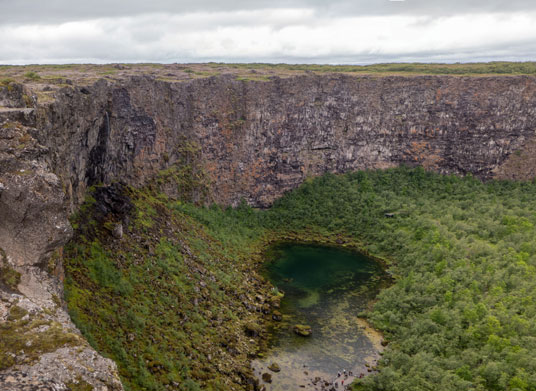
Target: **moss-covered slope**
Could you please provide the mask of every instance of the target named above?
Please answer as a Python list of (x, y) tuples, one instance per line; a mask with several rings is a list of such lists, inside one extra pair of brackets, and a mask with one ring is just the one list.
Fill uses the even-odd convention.
[[(263, 288), (255, 273), (259, 250), (268, 242), (282, 237), (334, 242), (359, 247), (386, 260), (395, 284), (382, 292), (369, 316), (374, 325), (384, 332), (389, 344), (377, 372), (357, 385), (366, 390), (536, 390), (536, 278), (536, 183), (490, 182), (485, 184), (475, 179), (432, 174), (421, 169), (398, 169), (330, 175), (307, 181), (297, 190), (287, 194), (270, 209), (261, 212), (243, 205), (235, 209), (207, 208), (167, 200), (132, 190), (130, 196), (134, 204), (125, 237), (116, 240), (103, 228), (94, 228), (91, 236), (82, 229), (68, 251), (68, 300), (74, 319), (93, 344), (119, 362), (125, 384), (131, 389), (164, 389), (166, 384), (177, 389), (219, 389), (246, 388), (247, 354), (254, 352), (257, 341), (247, 338), (261, 331), (261, 309), (270, 293), (254, 294)], [(116, 223), (110, 220), (99, 225), (113, 231)]]
[[(251, 388), (252, 376), (247, 357), (258, 349), (262, 325), (259, 314), (264, 302), (262, 290), (251, 259), (258, 259), (253, 247), (241, 248), (225, 247), (210, 235), (202, 225), (183, 213), (173, 210), (169, 200), (163, 196), (155, 197), (150, 189), (136, 190), (121, 187), (121, 193), (109, 198), (100, 196), (98, 188), (96, 198), (90, 197), (74, 221), (78, 229), (75, 238), (66, 248), (66, 297), (72, 317), (90, 343), (101, 352), (116, 360), (126, 390), (162, 390), (166, 389), (195, 390), (226, 390)], [(118, 226), (124, 227), (122, 235), (118, 232)]]

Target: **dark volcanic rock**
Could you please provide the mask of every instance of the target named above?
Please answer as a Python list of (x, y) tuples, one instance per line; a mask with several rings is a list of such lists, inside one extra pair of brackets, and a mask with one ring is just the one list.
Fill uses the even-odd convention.
[(130, 212), (133, 206), (128, 195), (127, 194), (125, 185), (120, 183), (113, 183), (112, 185), (108, 186), (97, 187), (94, 193), (94, 197), (96, 201), (96, 210), (102, 217), (111, 214), (118, 218), (123, 218)]
[(102, 80), (89, 87), (90, 96), (72, 88), (61, 89), (54, 104), (40, 110), (37, 117), (39, 142), (50, 148), (49, 161), (54, 171), (66, 183), (75, 204), (81, 201), (87, 185), (120, 181), (133, 185), (145, 183), (159, 170), (183, 162), (187, 149), (189, 165), (195, 160), (211, 179), (212, 199), (225, 204), (237, 204), (242, 197), (255, 206), (267, 206), (285, 192), (299, 185), (307, 176), (371, 168), (385, 168), (402, 164), (417, 165), (443, 173), (472, 174), (483, 179), (491, 178), (512, 152), (521, 148), (535, 135), (536, 79), (528, 76), (506, 77), (393, 76), (389, 77), (352, 76), (334, 74), (300, 76), (266, 82), (240, 81), (226, 75), (179, 83), (169, 83), (146, 77), (133, 77), (116, 84)]
[(272, 315), (272, 319), (276, 321), (282, 321), (283, 316), (282, 313), (276, 310), (275, 310)]

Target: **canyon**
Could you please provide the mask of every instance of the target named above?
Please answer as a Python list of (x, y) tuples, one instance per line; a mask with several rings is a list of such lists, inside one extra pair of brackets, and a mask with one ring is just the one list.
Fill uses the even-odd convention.
[[(47, 77), (5, 80), (0, 85), (0, 238), (2, 277), (0, 284), (0, 322), (3, 332), (18, 333), (25, 338), (1, 352), (0, 379), (12, 389), (68, 389), (68, 384), (85, 382), (98, 390), (122, 390), (115, 364), (93, 350), (72, 324), (62, 302), (62, 248), (73, 235), (68, 216), (77, 211), (91, 186), (121, 183), (137, 188), (159, 177), (163, 179), (163, 190), (172, 198), (186, 191), (189, 199), (199, 204), (239, 205), (242, 201), (262, 209), (313, 176), (367, 169), (382, 169), (401, 165), (420, 166), (439, 173), (475, 176), (483, 180), (496, 179), (532, 180), (536, 175), (536, 158), (532, 155), (536, 139), (536, 78), (532, 76), (353, 75), (346, 73), (301, 72), (263, 76), (256, 72), (240, 77), (230, 71), (195, 78), (181, 66), (170, 65), (148, 72), (117, 67), (112, 76), (87, 77), (82, 70), (61, 78)], [(185, 166), (201, 185), (191, 189), (179, 189), (162, 174)], [(28, 340), (37, 349), (31, 354), (23, 346)], [(43, 343), (51, 339), (62, 344)]]

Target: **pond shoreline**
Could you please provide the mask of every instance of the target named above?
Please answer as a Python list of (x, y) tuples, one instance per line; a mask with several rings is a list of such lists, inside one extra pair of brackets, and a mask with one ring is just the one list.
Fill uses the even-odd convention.
[[(387, 262), (377, 257), (372, 256), (362, 249), (356, 241), (340, 235), (329, 235), (307, 232), (286, 232), (275, 235), (265, 236), (259, 254), (265, 262), (259, 263), (258, 268), (266, 267), (267, 263), (274, 262), (274, 254), (268, 253), (280, 246), (301, 246), (321, 249), (345, 253), (346, 256), (367, 258), (381, 274), (374, 279), (374, 283), (378, 288), (372, 300), (367, 300), (364, 310), (368, 310), (374, 304), (377, 293), (392, 283), (392, 277), (386, 272)], [(380, 331), (373, 328), (364, 317), (356, 318), (352, 324), (363, 332), (362, 334), (356, 331), (354, 337), (358, 335), (369, 340), (376, 354), (368, 355), (362, 366), (354, 368), (354, 376), (346, 378), (347, 385), (356, 377), (363, 377), (373, 372), (377, 361), (380, 357), (385, 345), (383, 335)], [(310, 375), (306, 384), (316, 387), (327, 387), (329, 381), (333, 382), (336, 378), (324, 380), (331, 376), (316, 376)], [(269, 345), (272, 341), (273, 333), (262, 345), (258, 355), (261, 361), (270, 350)], [(259, 373), (260, 366), (255, 367), (254, 360), (252, 360), (252, 366), (261, 386), (270, 384), (262, 381), (262, 373)], [(282, 326), (280, 322), (271, 320), (268, 325), (270, 333)], [(265, 375), (271, 378), (273, 374), (268, 370), (266, 365)], [(267, 284), (274, 287), (267, 276), (263, 275)], [(350, 317), (357, 315), (357, 311), (349, 313)], [(304, 369), (305, 374), (314, 372)], [(312, 299), (314, 304), (317, 298), (313, 295)]]

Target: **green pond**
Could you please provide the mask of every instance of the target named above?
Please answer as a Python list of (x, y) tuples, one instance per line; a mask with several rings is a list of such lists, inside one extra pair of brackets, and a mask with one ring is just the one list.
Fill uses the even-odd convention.
[[(282, 322), (274, 322), (268, 351), (252, 363), (256, 375), (266, 390), (321, 390), (323, 385), (337, 381), (340, 389), (342, 379), (347, 386), (355, 376), (365, 375), (378, 359), (381, 348), (381, 335), (368, 325), (359, 315), (371, 302), (387, 280), (381, 266), (373, 260), (359, 253), (341, 248), (295, 244), (282, 244), (270, 250), (264, 272), (266, 276), (279, 291), (284, 292), (280, 310), (283, 316)], [(296, 324), (311, 326), (312, 334), (308, 337), (298, 336), (293, 330)], [(282, 371), (275, 372), (267, 368), (273, 363), (278, 364)], [(337, 377), (337, 372), (352, 371), (353, 376)], [(271, 374), (271, 384), (264, 381), (261, 376), (266, 373)]]

